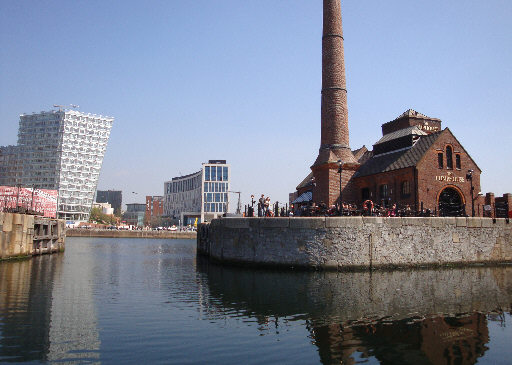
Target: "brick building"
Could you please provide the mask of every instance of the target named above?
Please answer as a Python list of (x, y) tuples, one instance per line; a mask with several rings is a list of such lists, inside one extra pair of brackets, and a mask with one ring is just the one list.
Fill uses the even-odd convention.
[(159, 219), (163, 216), (164, 212), (164, 196), (146, 196), (145, 220), (145, 225), (151, 225), (159, 223)]
[[(380, 205), (387, 207), (397, 204), (399, 208), (410, 207), (412, 211), (429, 210), (444, 215), (471, 214), (471, 186), (473, 186), (473, 198), (478, 206), (481, 170), (449, 128), (441, 129), (441, 120), (428, 117), (413, 110), (408, 110), (395, 120), (382, 125), (383, 137), (373, 145), (373, 150), (364, 152), (359, 159), (361, 165), (353, 177), (356, 194), (352, 201), (359, 205), (368, 200)], [(468, 180), (467, 176), (470, 169), (472, 182)]]
[(408, 208), (415, 212), (428, 210), (442, 216), (470, 215), (507, 216), (512, 208), (512, 198), (509, 193), (500, 198), (494, 198), (493, 194), (481, 195), (480, 184), (481, 169), (448, 128), (442, 129), (441, 120), (429, 117), (410, 109), (394, 120), (382, 125), (382, 138), (373, 145), (373, 150), (369, 151), (365, 146), (355, 151), (351, 150), (349, 143), (348, 110), (344, 54), (344, 44), (340, 0), (323, 0), (322, 72), (321, 117), (321, 138), (319, 152), (309, 174), (297, 187), (296, 193), (290, 196), (290, 203), (324, 203), (329, 206), (351, 203), (361, 207), (367, 200), (387, 208), (397, 203), (398, 208)]

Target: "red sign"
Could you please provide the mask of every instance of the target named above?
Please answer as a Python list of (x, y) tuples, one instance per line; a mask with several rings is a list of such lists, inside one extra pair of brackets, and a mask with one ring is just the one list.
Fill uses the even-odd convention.
[(31, 210), (36, 212), (43, 216), (48, 217), (55, 218), (56, 215), (58, 192), (57, 190), (22, 188), (6, 186), (0, 186), (0, 210), (21, 208), (27, 210)]

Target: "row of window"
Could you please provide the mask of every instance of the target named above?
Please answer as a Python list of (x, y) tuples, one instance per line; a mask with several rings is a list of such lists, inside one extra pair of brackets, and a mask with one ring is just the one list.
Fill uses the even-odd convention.
[(205, 181), (228, 181), (228, 167), (226, 166), (205, 166)]
[[(453, 169), (453, 151), (451, 146), (446, 146), (446, 165), (447, 169)], [(444, 167), (444, 156), (443, 152), (439, 152), (438, 155), (438, 165), (439, 169), (443, 169)], [(460, 154), (456, 153), (455, 156), (455, 163), (456, 169), (461, 169), (461, 158)]]
[(219, 183), (205, 182), (204, 185), (204, 192), (228, 192), (228, 183)]
[(193, 190), (200, 188), (201, 175), (197, 175), (197, 176), (179, 181), (173, 181), (172, 183), (166, 184), (166, 191), (168, 194), (171, 193), (175, 193)]
[(226, 213), (226, 204), (224, 203), (204, 203), (204, 212), (224, 213), (225, 211)]
[(227, 202), (228, 200), (228, 194), (226, 193), (205, 193), (204, 196), (204, 202)]
[[(381, 184), (379, 187), (379, 193), (378, 200), (387, 199), (392, 193), (392, 189), (389, 188), (388, 184)], [(402, 198), (406, 198), (410, 196), (411, 193), (410, 188), (410, 181), (406, 180), (401, 182), (400, 191)], [(372, 198), (370, 191), (370, 188), (363, 188), (361, 191), (362, 201), (367, 200)]]

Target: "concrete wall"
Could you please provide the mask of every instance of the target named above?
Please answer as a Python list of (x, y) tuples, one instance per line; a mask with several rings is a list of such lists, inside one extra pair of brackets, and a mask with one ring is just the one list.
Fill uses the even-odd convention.
[(64, 250), (66, 233), (64, 221), (49, 218), (35, 217), (32, 215), (0, 212), (0, 260), (19, 257), (23, 257), (40, 254), (56, 252)]
[(4, 259), (14, 257), (28, 256), (32, 254), (33, 246), (34, 222), (34, 216), (28, 215), (0, 212), (0, 259)]
[(370, 217), (320, 217), (318, 218), (229, 218), (213, 220), (210, 225), (201, 225), (197, 240), (198, 253), (207, 255), (216, 260), (237, 263), (333, 269), (350, 269), (376, 267), (407, 267), (412, 266), (512, 262), (512, 226), (505, 219), (475, 218), (394, 218)]

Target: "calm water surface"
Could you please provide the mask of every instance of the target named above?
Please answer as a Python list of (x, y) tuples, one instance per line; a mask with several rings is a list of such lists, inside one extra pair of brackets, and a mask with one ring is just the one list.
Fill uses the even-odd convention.
[(512, 267), (405, 271), (361, 273), (286, 272), (220, 267), (196, 258), (194, 240), (168, 240), (68, 238), (65, 253), (22, 261), (0, 263), (0, 363), (22, 362), (26, 363), (183, 364), (282, 364), (356, 364), (512, 364)]

